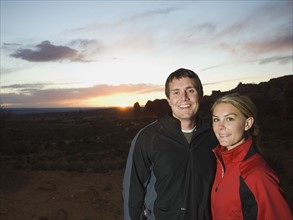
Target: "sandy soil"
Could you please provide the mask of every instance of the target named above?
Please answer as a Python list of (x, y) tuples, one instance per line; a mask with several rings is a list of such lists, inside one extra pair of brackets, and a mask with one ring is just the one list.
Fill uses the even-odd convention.
[(7, 220), (75, 220), (118, 220), (123, 219), (122, 204), (122, 179), (123, 171), (121, 170), (111, 172), (104, 174), (55, 171), (28, 171), (6, 170), (1, 169), (0, 190), (0, 220)]

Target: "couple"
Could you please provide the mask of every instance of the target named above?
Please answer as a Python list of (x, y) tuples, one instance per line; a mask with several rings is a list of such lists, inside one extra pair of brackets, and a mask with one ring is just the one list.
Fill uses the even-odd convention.
[(167, 115), (143, 128), (133, 139), (129, 153), (123, 181), (124, 220), (138, 220), (142, 219), (155, 220), (189, 220), (212, 219), (292, 219), (292, 213), (282, 193), (278, 179), (258, 152), (253, 139), (257, 132), (256, 119), (256, 108), (252, 101), (247, 97), (234, 94), (219, 98), (212, 106), (212, 129), (197, 117), (200, 102), (203, 96), (203, 89), (200, 79), (193, 71), (181, 68), (170, 74), (165, 83), (165, 94), (172, 111)]

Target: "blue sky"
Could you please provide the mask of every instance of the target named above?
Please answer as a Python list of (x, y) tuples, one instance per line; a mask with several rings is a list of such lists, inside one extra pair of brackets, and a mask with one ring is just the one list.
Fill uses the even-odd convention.
[(10, 107), (95, 107), (132, 105), (138, 101), (142, 106), (149, 100), (164, 98), (164, 84), (168, 74), (181, 67), (191, 69), (199, 75), (204, 86), (204, 93), (209, 96), (213, 90), (226, 91), (236, 87), (240, 83), (257, 83), (292, 73), (292, 0), (256, 1), (126, 1), (6, 1), (1, 0), (1, 104)]

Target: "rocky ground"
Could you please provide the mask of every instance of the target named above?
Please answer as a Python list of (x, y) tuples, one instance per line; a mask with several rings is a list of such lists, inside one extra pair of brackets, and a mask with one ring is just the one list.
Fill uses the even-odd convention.
[(1, 120), (0, 173), (0, 220), (115, 220), (123, 219), (122, 202), (122, 179), (127, 155), (131, 140), (136, 132), (143, 126), (148, 123), (150, 119), (134, 119), (124, 111), (117, 111), (112, 109), (86, 112), (60, 113), (47, 113), (27, 115), (9, 115)]
[(5, 170), (1, 169), (0, 189), (0, 219), (5, 220), (97, 220), (123, 220), (122, 205), (122, 196), (121, 191), (123, 170), (118, 170), (104, 174), (55, 171), (31, 171)]

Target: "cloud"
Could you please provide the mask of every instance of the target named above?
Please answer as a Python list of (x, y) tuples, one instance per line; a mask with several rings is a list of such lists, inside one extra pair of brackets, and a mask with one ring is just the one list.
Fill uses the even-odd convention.
[(292, 40), (293, 40), (291, 31), (286, 32), (288, 33), (283, 33), (279, 35), (277, 35), (256, 41), (247, 43), (242, 45), (243, 50), (248, 51), (251, 53), (255, 54), (255, 53), (259, 54), (272, 52), (277, 51), (288, 51), (292, 52)]
[(249, 62), (258, 62), (260, 64), (264, 64), (271, 63), (275, 62), (281, 64), (286, 64), (292, 62), (293, 58), (293, 55), (288, 55), (290, 56), (277, 56), (269, 57), (261, 59), (253, 60)]
[(83, 55), (76, 50), (66, 46), (58, 46), (54, 45), (49, 41), (44, 41), (37, 45), (36, 45), (34, 49), (19, 49), (14, 52), (15, 53), (10, 54), (11, 57), (22, 59), (31, 62), (42, 62), (59, 61), (68, 60), (74, 62), (86, 62)]
[(147, 18), (160, 15), (164, 15), (172, 13), (175, 11), (180, 10), (180, 8), (176, 7), (167, 7), (169, 8), (165, 8), (159, 9), (146, 11), (146, 12), (135, 15), (127, 19), (127, 21), (132, 21), (143, 18)]
[(15, 84), (6, 86), (1, 88), (7, 89), (14, 90), (14, 92), (4, 93), (2, 91), (1, 98), (1, 102), (5, 105), (30, 106), (58, 106), (63, 104), (67, 102), (75, 103), (75, 104), (87, 99), (96, 98), (113, 95), (119, 95), (119, 93), (143, 94), (152, 92), (163, 91), (163, 86), (144, 84), (124, 84), (115, 86), (111, 85), (97, 85), (92, 87), (84, 88), (60, 88), (42, 89), (49, 84)]
[(138, 13), (134, 15), (112, 22), (96, 23), (81, 27), (74, 29), (68, 32), (74, 32), (93, 31), (99, 31), (102, 29), (110, 29), (114, 28), (119, 27), (126, 24), (131, 23), (138, 21), (140, 21), (142, 19), (150, 19), (151, 17), (164, 15), (172, 13), (175, 11), (180, 10), (180, 8), (176, 7), (170, 7), (166, 8), (163, 8), (154, 10), (150, 10), (142, 13)]
[(1, 74), (7, 74), (12, 73), (16, 70), (13, 68), (8, 68), (2, 67), (1, 70)]
[(254, 57), (258, 55), (286, 52), (292, 53), (292, 1), (283, 1), (277, 4), (273, 2), (269, 2), (252, 11), (245, 17), (240, 20), (234, 19), (232, 23), (225, 26), (226, 22), (219, 24), (214, 24), (215, 27), (210, 31), (210, 38), (206, 38), (209, 40), (213, 40), (221, 50), (225, 50), (231, 53), (235, 56), (241, 57), (248, 56), (252, 56)]
[[(245, 42), (236, 44), (226, 43), (222, 43), (217, 46), (222, 49), (230, 52), (234, 56), (242, 59), (244, 58), (250, 62), (252, 60), (257, 61), (261, 64), (265, 64), (273, 62), (279, 62), (279, 64), (286, 64), (292, 60), (292, 48), (293, 50), (292, 43), (293, 40), (292, 33), (289, 31), (280, 34), (270, 35), (265, 38), (257, 39), (251, 39)], [(258, 58), (266, 56), (270, 58)], [(276, 56), (271, 57), (273, 53)]]
[[(222, 35), (227, 36), (231, 36), (231, 34), (246, 34), (250, 32), (255, 36), (261, 35), (265, 32), (270, 36), (275, 33), (279, 30), (281, 32), (280, 28), (285, 28), (281, 31), (287, 30), (291, 30), (292, 26), (292, 1), (280, 1), (278, 4), (273, 1), (268, 1), (253, 10), (248, 14), (244, 17), (239, 20), (236, 20), (231, 24), (225, 27), (218, 33), (216, 37), (220, 37)], [(291, 20), (291, 24), (287, 23)], [(269, 29), (266, 27), (272, 27)], [(277, 23), (274, 21), (278, 21)]]
[(70, 43), (70, 45), (75, 46), (77, 46), (83, 48), (88, 48), (90, 47), (98, 44), (98, 41), (97, 40), (89, 39), (74, 39), (76, 40), (72, 40)]
[(5, 43), (4, 41), (2, 48), (5, 48), (18, 47), (22, 45), (18, 43)]
[(237, 78), (226, 80), (228, 79), (222, 80), (220, 80), (212, 82), (207, 83), (203, 83), (203, 86), (216, 85), (229, 82), (240, 82), (244, 80), (248, 80), (247, 79), (251, 80), (251, 77), (240, 77), (242, 78)]
[(218, 68), (224, 65), (212, 65), (214, 66), (210, 66), (199, 70), (199, 71), (203, 72), (211, 69)]
[(40, 89), (45, 87), (45, 86), (50, 84), (38, 83), (30, 83), (26, 84), (14, 84), (0, 87), (3, 89), (21, 89), (32, 88), (36, 88)]
[(105, 48), (104, 47), (99, 41), (92, 39), (77, 39), (73, 40), (68, 44), (74, 47), (76, 47), (80, 49), (80, 53), (83, 54), (84, 57), (91, 57), (97, 54), (98, 53), (103, 52), (101, 51)]

